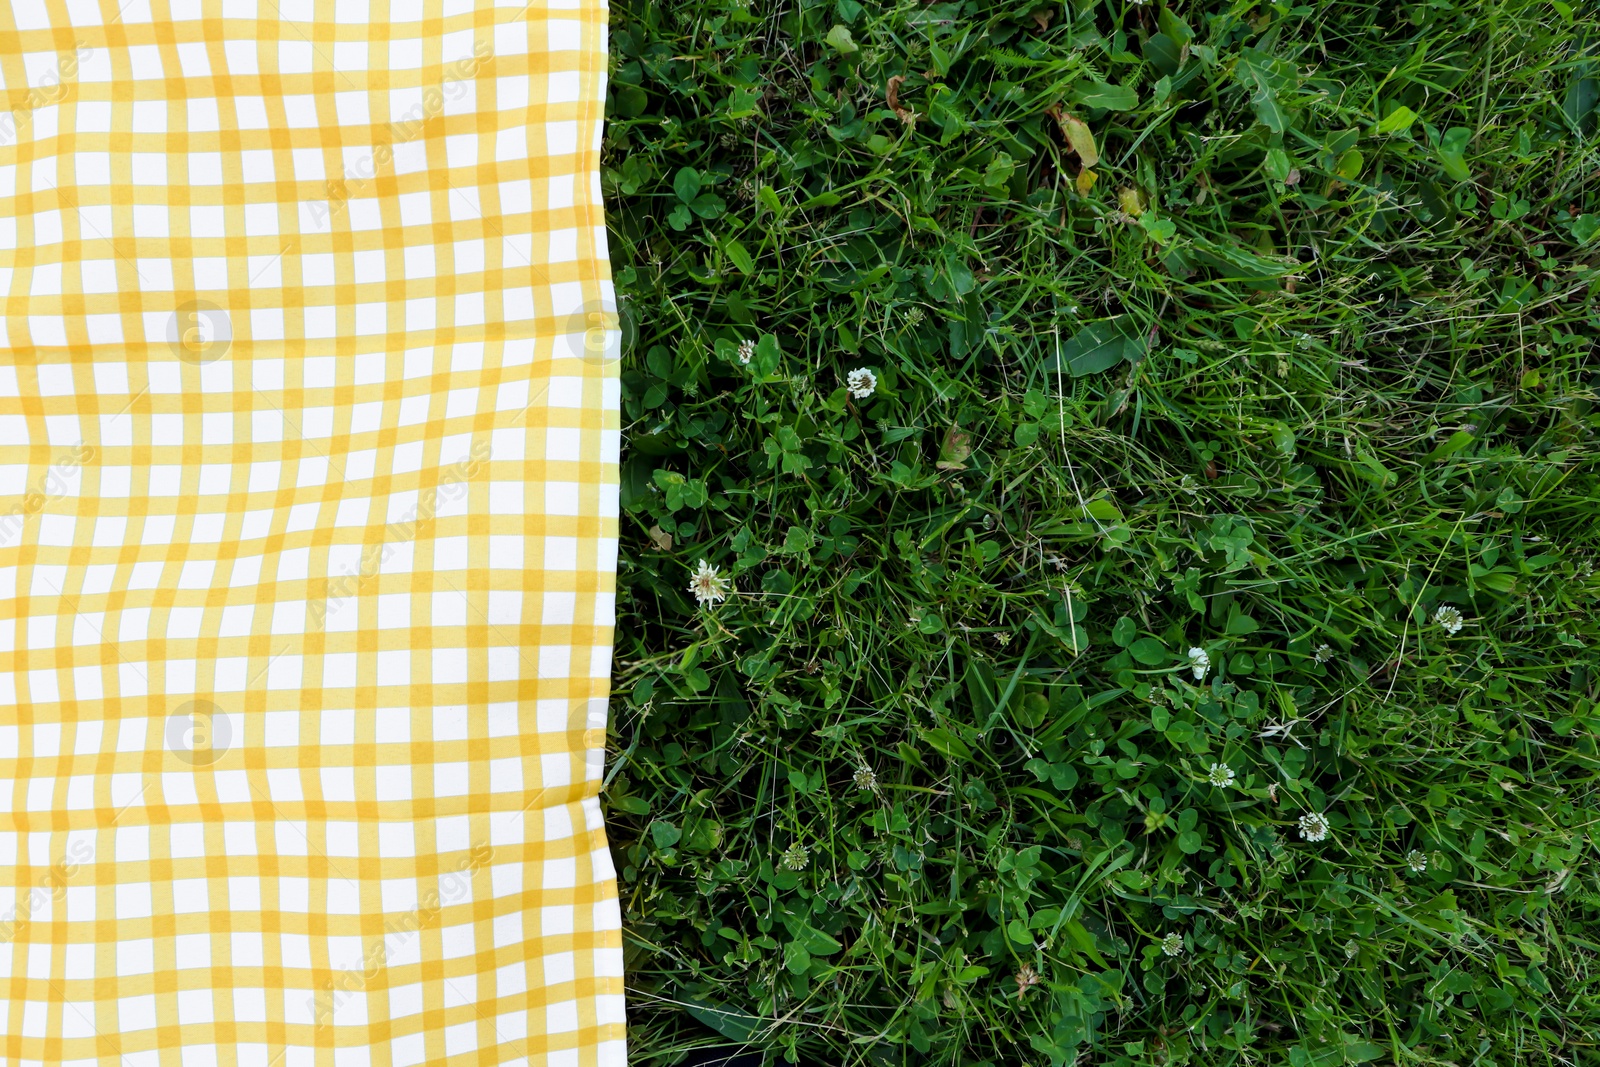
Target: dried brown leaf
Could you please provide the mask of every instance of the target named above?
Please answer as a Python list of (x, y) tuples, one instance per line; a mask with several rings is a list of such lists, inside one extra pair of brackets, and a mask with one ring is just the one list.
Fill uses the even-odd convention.
[(898, 92), (899, 88), (906, 80), (905, 75), (895, 75), (888, 79), (886, 90), (886, 104), (906, 126), (913, 126), (919, 116), (914, 112), (900, 105)]

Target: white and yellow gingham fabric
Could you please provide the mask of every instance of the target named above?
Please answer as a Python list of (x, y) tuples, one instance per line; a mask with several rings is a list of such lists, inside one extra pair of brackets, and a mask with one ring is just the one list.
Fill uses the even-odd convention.
[(599, 0), (0, 0), (0, 841), (0, 1065), (405, 1067), (418, 1064), (622, 1064), (624, 1056), (619, 910), (599, 805), (614, 596), (619, 421), (615, 323), (598, 177), (607, 14)]

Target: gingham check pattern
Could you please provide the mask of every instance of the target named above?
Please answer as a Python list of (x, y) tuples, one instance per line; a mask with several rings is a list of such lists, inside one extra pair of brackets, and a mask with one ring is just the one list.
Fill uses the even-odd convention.
[(615, 363), (580, 332), (613, 304), (598, 181), (607, 9), (597, 0), (0, 0), (0, 869), (0, 1065), (379, 1067), (421, 1064), (622, 1064), (624, 1056), (619, 908), (598, 805), (613, 620), (619, 420)]

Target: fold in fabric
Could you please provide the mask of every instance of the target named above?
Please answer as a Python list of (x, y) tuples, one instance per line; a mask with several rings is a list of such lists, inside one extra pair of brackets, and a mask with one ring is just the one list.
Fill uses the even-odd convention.
[(0, 1062), (141, 1067), (624, 1063), (620, 915), (599, 803), (610, 667), (616, 561), (619, 349), (598, 176), (608, 14), (601, 0), (0, 0), (0, 635)]

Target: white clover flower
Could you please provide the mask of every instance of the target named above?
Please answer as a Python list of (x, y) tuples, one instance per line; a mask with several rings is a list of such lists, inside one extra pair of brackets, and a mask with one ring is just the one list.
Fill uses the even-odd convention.
[(1414, 873), (1422, 873), (1426, 871), (1427, 867), (1427, 858), (1424, 852), (1417, 849), (1413, 849), (1406, 855), (1406, 862), (1409, 870)]
[(1170, 933), (1161, 940), (1161, 950), (1167, 957), (1177, 957), (1184, 951), (1184, 940), (1181, 934), (1175, 933)]
[(749, 365), (754, 355), (755, 345), (753, 341), (746, 339), (739, 344), (737, 352), (737, 357), (740, 364), (745, 365)]
[(809, 862), (809, 851), (801, 844), (795, 841), (781, 857), (782, 866), (792, 871), (800, 871), (805, 869)]
[(1203, 681), (1210, 666), (1209, 657), (1203, 648), (1191, 647), (1188, 651), (1187, 656), (1195, 681)]
[(876, 388), (877, 380), (873, 371), (866, 368), (858, 368), (849, 372), (846, 383), (850, 395), (857, 399), (864, 399), (871, 396)]
[(1449, 605), (1443, 605), (1436, 610), (1433, 617), (1433, 621), (1448, 633), (1453, 635), (1460, 631), (1464, 624), (1464, 618), (1459, 609)]
[(853, 778), (854, 783), (858, 789), (873, 790), (877, 789), (877, 778), (875, 772), (869, 767), (863, 764), (855, 772)]
[(1330, 830), (1330, 825), (1325, 815), (1318, 813), (1308, 813), (1299, 817), (1298, 824), (1302, 838), (1310, 842), (1319, 842), (1328, 837)]
[(1320, 665), (1325, 664), (1333, 658), (1334, 652), (1329, 644), (1323, 643), (1316, 649), (1314, 654), (1315, 662)]
[(719, 575), (717, 568), (711, 566), (702, 559), (692, 577), (688, 589), (702, 606), (708, 606), (725, 599), (730, 592), (731, 584), (727, 579)]
[(1212, 763), (1207, 775), (1208, 782), (1219, 788), (1227, 788), (1233, 785), (1235, 781), (1235, 773), (1226, 763)]

